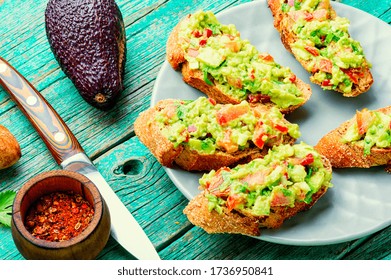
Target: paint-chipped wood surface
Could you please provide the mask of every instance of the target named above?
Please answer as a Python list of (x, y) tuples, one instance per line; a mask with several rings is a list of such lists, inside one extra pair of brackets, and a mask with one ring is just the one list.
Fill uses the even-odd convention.
[[(391, 227), (361, 239), (336, 245), (305, 247), (274, 244), (243, 236), (229, 235), (208, 235), (202, 230), (191, 225), (182, 213), (187, 201), (170, 180), (160, 165), (134, 135), (133, 123), (138, 114), (149, 107), (151, 94), (156, 77), (165, 58), (165, 46), (168, 34), (180, 18), (199, 9), (211, 10), (215, 13), (248, 1), (229, 1), (215, 0), (193, 1), (167, 0), (151, 1), (139, 0), (131, 1), (117, 0), (125, 21), (128, 48), (125, 78), (125, 89), (116, 107), (105, 113), (88, 105), (79, 95), (70, 81), (60, 69), (49, 47), (44, 29), (44, 12), (47, 1), (35, 0), (0, 0), (0, 55), (7, 60), (17, 69), (42, 93), (68, 125), (102, 174), (147, 233), (162, 259), (391, 259)], [(11, 189), (17, 190), (29, 179), (42, 172), (59, 168), (34, 129), (5, 92), (0, 88), (0, 123), (8, 128), (19, 141), (23, 154), (21, 160), (11, 168), (0, 171), (0, 191)], [(341, 2), (365, 11), (390, 24), (391, 20), (391, 0), (342, 0)], [(22, 259), (13, 242), (10, 229), (0, 225), (0, 260)], [(132, 259), (111, 237), (98, 259)]]

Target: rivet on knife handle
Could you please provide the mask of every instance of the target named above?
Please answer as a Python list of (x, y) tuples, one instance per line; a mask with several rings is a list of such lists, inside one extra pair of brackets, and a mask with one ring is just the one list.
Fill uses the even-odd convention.
[(52, 107), (32, 85), (17, 71), (2, 58), (0, 56), (0, 83), (10, 95), (12, 99), (16, 102), (22, 111), (27, 117), (40, 135), (56, 161), (59, 164), (71, 156), (78, 153), (83, 152), (82, 147), (64, 122)]

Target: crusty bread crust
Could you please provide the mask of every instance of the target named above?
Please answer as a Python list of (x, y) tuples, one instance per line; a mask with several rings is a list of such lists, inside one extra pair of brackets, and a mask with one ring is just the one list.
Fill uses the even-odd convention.
[[(185, 58), (185, 54), (181, 46), (183, 40), (178, 36), (181, 24), (188, 19), (186, 18), (177, 24), (169, 36), (166, 47), (167, 60), (175, 70), (181, 70), (184, 81), (191, 86), (199, 90), (208, 96), (216, 100), (217, 103), (228, 104), (237, 104), (242, 101), (223, 92), (216, 87), (217, 80), (216, 82), (211, 76), (210, 79), (213, 85), (209, 85), (204, 81), (203, 74), (199, 69), (190, 69), (189, 64)], [(290, 113), (305, 104), (309, 99), (312, 93), (310, 86), (297, 77), (296, 76), (295, 84), (303, 94), (303, 102), (297, 105), (291, 106), (287, 108), (281, 108), (280, 111), (286, 114)], [(263, 104), (269, 107), (276, 105), (271, 102), (264, 102)]]
[[(167, 99), (158, 102), (156, 105), (141, 113), (134, 123), (134, 129), (141, 142), (146, 146), (163, 166), (172, 167), (174, 163), (183, 169), (190, 171), (209, 171), (213, 169), (217, 169), (224, 166), (231, 166), (240, 163), (244, 163), (256, 158), (262, 157), (267, 153), (266, 149), (261, 150), (256, 147), (232, 153), (217, 151), (213, 154), (200, 154), (186, 146), (179, 145), (179, 146), (175, 148), (172, 142), (162, 135), (158, 126), (155, 121), (156, 114), (175, 100), (172, 99)], [(283, 143), (286, 144), (293, 144), (296, 140), (288, 135), (285, 135)]]
[[(294, 207), (279, 206), (271, 207), (271, 215), (260, 217), (251, 216), (246, 213), (242, 213), (234, 210), (230, 211), (226, 208), (224, 206), (222, 215), (215, 211), (208, 211), (208, 200), (205, 196), (205, 192), (203, 192), (191, 200), (185, 208), (183, 212), (188, 218), (191, 223), (202, 228), (209, 233), (230, 233), (254, 236), (259, 236), (261, 233), (261, 228), (271, 228), (275, 229), (281, 227), (284, 221), (294, 216), (298, 213), (309, 209), (326, 193), (327, 189), (326, 187), (322, 187), (317, 193), (313, 194), (311, 203), (297, 202)], [(327, 158), (323, 157), (324, 166), (331, 171), (331, 166)]]
[[(343, 123), (337, 128), (328, 133), (323, 137), (319, 141), (314, 148), (321, 154), (327, 157), (334, 168), (349, 168), (353, 167), (360, 168), (368, 168), (375, 166), (389, 165), (391, 161), (391, 148), (382, 148), (372, 147), (370, 155), (364, 156), (364, 150), (363, 146), (353, 142), (351, 143), (343, 143), (341, 140), (350, 125), (356, 122), (356, 115), (353, 118)], [(387, 114), (391, 114), (391, 105), (377, 110)]]
[[(290, 53), (294, 55), (297, 61), (301, 63), (304, 68), (309, 72), (309, 63), (300, 59), (299, 57), (295, 56), (290, 46), (297, 41), (297, 37), (293, 31), (294, 20), (281, 11), (281, 5), (279, 0), (268, 0), (268, 4), (274, 18), (274, 25), (280, 34), (282, 42), (284, 46)], [(342, 93), (346, 97), (355, 97), (369, 90), (373, 82), (373, 77), (371, 73), (368, 64), (362, 66), (360, 75), (357, 75), (358, 82), (353, 84), (352, 90), (350, 93), (346, 93), (338, 89), (334, 90)], [(336, 13), (330, 4), (330, 0), (320, 2), (321, 8), (329, 11), (328, 16), (330, 19), (334, 19), (336, 17)], [(321, 85), (321, 83), (313, 78), (313, 73), (310, 78), (311, 82), (316, 84)]]
[(233, 211), (229, 212), (227, 208), (223, 208), (223, 213), (221, 214), (215, 211), (208, 211), (208, 200), (202, 192), (188, 203), (183, 212), (188, 218), (191, 223), (202, 228), (209, 233), (235, 233), (253, 236), (256, 236), (260, 234), (259, 225), (259, 220), (255, 217), (251, 217), (245, 216)]

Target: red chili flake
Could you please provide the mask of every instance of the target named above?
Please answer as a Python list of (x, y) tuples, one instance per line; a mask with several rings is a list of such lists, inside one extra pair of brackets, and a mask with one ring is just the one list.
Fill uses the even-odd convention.
[(37, 238), (49, 241), (63, 241), (71, 239), (81, 233), (88, 225), (92, 219), (94, 214), (94, 210), (90, 205), (80, 194), (76, 194), (72, 192), (55, 192), (50, 194), (43, 196), (30, 207), (25, 222), (26, 227), (31, 234)]

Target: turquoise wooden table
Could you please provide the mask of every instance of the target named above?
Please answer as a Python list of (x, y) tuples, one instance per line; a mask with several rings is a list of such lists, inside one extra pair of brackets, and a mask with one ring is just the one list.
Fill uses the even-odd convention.
[[(133, 124), (139, 113), (150, 106), (151, 94), (157, 75), (165, 59), (165, 46), (168, 34), (180, 18), (199, 9), (210, 10), (216, 13), (249, 1), (241, 0), (224, 1), (220, 0), (189, 1), (171, 0), (136, 0), (132, 1), (116, 0), (124, 17), (128, 50), (125, 77), (125, 89), (115, 108), (107, 112), (96, 109), (84, 102), (70, 81), (60, 69), (49, 47), (44, 28), (44, 12), (47, 1), (37, 0), (0, 0), (0, 55), (7, 60), (27, 78), (45, 97), (68, 125), (107, 181), (147, 233), (162, 259), (368, 259), (391, 259), (391, 226), (358, 240), (323, 246), (295, 246), (275, 244), (244, 236), (230, 235), (209, 235), (199, 228), (192, 226), (181, 212), (188, 201), (178, 190), (152, 155), (139, 141), (133, 130)], [(0, 171), (0, 191), (11, 189), (17, 190), (29, 179), (42, 172), (59, 168), (41, 139), (15, 104), (4, 91), (0, 88), (0, 123), (8, 128), (20, 143), (23, 155), (19, 162), (11, 168)], [(343, 0), (342, 3), (365, 11), (390, 24), (391, 20), (391, 0)], [(22, 259), (13, 242), (10, 229), (0, 225), (0, 260)], [(98, 259), (132, 259), (111, 237)]]

